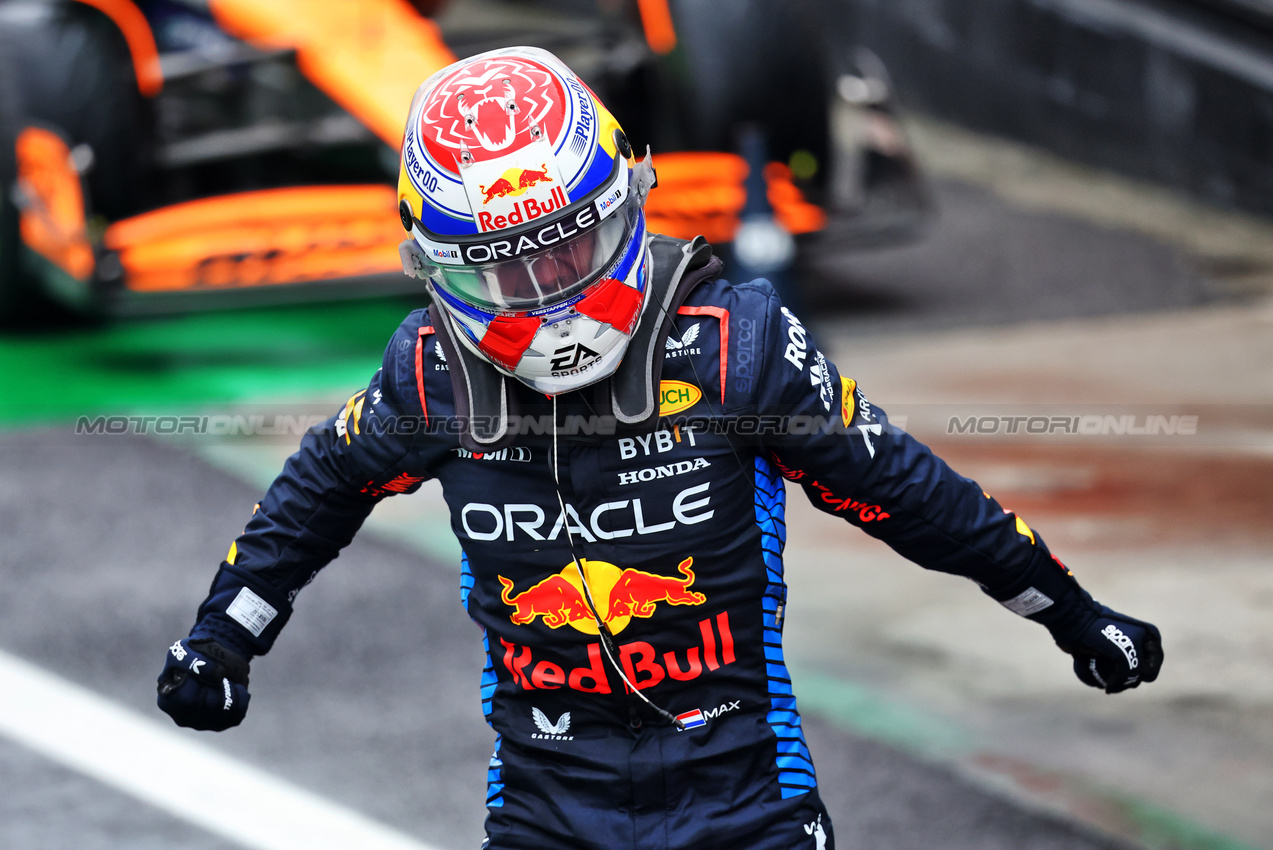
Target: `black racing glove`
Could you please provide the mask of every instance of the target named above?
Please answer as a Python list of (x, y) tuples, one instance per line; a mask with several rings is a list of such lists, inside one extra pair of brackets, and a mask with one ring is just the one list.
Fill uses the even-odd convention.
[(1157, 677), (1164, 657), (1159, 630), (1152, 624), (1123, 615), (1099, 604), (1097, 616), (1085, 627), (1057, 641), (1060, 648), (1073, 656), (1075, 671), (1079, 679), (1090, 686), (1102, 688), (1110, 694), (1137, 687), (1141, 682), (1153, 682)]
[(1010, 586), (986, 592), (1012, 611), (1046, 626), (1059, 647), (1073, 657), (1075, 673), (1082, 682), (1111, 694), (1137, 687), (1142, 682), (1152, 682), (1157, 678), (1164, 657), (1159, 630), (1152, 624), (1126, 616), (1098, 603), (1081, 587), (1068, 569), (1041, 546), (1031, 563)]
[(169, 647), (164, 668), (158, 679), (158, 706), (180, 726), (207, 731), (221, 731), (240, 724), (245, 717), (250, 697), (248, 692), (249, 662), (210, 638), (179, 640)]

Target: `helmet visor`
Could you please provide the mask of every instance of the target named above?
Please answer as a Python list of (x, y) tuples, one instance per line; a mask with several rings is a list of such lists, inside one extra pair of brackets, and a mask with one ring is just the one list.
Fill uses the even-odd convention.
[(488, 310), (524, 312), (558, 304), (581, 291), (617, 262), (632, 236), (641, 207), (638, 203), (628, 203), (594, 227), (544, 250), (508, 260), (467, 266), (437, 266), (433, 276), (434, 282), (448, 293), (474, 306)]

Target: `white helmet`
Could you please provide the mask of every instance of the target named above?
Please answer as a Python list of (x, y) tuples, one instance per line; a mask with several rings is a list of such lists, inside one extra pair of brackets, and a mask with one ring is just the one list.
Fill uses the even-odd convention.
[(404, 136), (398, 188), (400, 215), (412, 238), (401, 245), (405, 272), (428, 279), (430, 289), (455, 338), (481, 358), (538, 391), (553, 394), (575, 390), (611, 376), (617, 368), (645, 304), (650, 263), (643, 205), (654, 180), (649, 157), (637, 164), (620, 125), (583, 82), (555, 56), (538, 48), (518, 47), (493, 51), (456, 62), (426, 80), (413, 99)]

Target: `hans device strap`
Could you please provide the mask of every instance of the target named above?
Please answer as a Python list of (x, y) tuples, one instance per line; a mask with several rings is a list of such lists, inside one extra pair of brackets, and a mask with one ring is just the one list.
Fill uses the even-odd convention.
[[(621, 426), (641, 428), (650, 427), (658, 417), (657, 391), (661, 375), (663, 346), (678, 308), (696, 285), (719, 276), (722, 265), (702, 236), (688, 241), (655, 234), (649, 241), (651, 263), (650, 288), (645, 309), (629, 344), (628, 352), (614, 376), (582, 391), (593, 393), (596, 412), (614, 416)], [(475, 452), (496, 451), (510, 446), (518, 435), (510, 429), (510, 419), (518, 413), (515, 394), (508, 383), (511, 379), (458, 343), (447, 315), (433, 304), (428, 311), (449, 364), (457, 417), (465, 424), (459, 440), (464, 449)]]

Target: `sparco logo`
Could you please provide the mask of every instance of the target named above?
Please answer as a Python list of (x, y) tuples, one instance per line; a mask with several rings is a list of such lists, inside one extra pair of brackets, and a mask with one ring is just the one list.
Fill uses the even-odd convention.
[(598, 353), (581, 344), (577, 343), (555, 350), (550, 366), (554, 372), (579, 369), (583, 361), (598, 358)]
[(1105, 627), (1101, 633), (1123, 652), (1131, 669), (1136, 669), (1138, 665), (1138, 657), (1132, 640), (1128, 637), (1113, 623)]
[(754, 321), (742, 317), (738, 322), (739, 331), (735, 359), (735, 385), (738, 390), (745, 392), (752, 390), (754, 351)]

